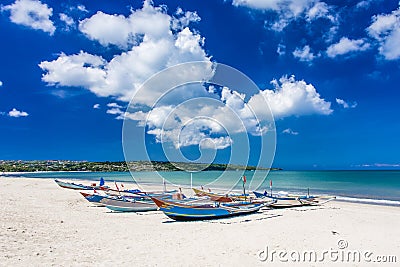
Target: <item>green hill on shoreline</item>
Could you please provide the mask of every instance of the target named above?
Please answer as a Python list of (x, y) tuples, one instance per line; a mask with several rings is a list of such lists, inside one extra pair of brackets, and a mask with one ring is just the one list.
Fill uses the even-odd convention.
[(130, 170), (135, 171), (177, 171), (181, 170), (194, 171), (213, 171), (236, 170), (282, 170), (278, 168), (263, 168), (252, 166), (243, 166), (227, 164), (218, 164), (214, 163), (209, 165), (208, 164), (194, 163), (170, 162), (154, 161), (134, 161), (127, 163), (124, 161), (112, 162), (108, 161), (100, 162), (80, 161), (60, 160), (36, 160), (32, 161), (16, 160), (0, 160), (0, 172), (25, 172), (48, 171), (80, 171), (103, 172), (126, 172)]

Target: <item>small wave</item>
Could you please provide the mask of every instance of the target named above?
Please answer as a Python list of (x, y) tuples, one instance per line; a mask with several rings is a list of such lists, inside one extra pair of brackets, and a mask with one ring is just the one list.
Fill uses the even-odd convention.
[(348, 197), (341, 196), (337, 196), (336, 199), (341, 201), (352, 202), (362, 203), (373, 204), (385, 205), (396, 206), (400, 206), (400, 201), (393, 200), (379, 199), (362, 198)]

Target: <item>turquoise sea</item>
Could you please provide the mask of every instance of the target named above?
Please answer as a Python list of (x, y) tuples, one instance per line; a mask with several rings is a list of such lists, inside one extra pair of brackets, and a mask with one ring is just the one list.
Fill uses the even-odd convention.
[[(346, 201), (369, 202), (380, 204), (400, 205), (400, 171), (381, 171), (369, 170), (367, 171), (287, 171), (255, 172), (247, 171), (244, 173), (247, 179), (246, 188), (255, 189), (255, 185), (250, 183), (254, 176), (256, 180), (262, 182), (260, 186), (257, 185), (258, 191), (270, 190), (270, 180), (272, 180), (273, 188), (273, 192), (283, 191), (291, 193), (295, 193), (306, 194), (308, 188), (311, 194), (316, 194), (335, 195), (338, 199)], [(191, 174), (187, 172), (133, 172), (132, 175), (128, 172), (45, 172), (43, 173), (32, 173), (18, 174), (18, 176), (41, 178), (57, 178), (67, 180), (81, 179), (97, 181), (102, 176), (109, 183), (114, 181), (123, 182), (134, 182), (133, 175), (137, 183), (141, 185), (152, 184), (159, 184), (161, 191), (163, 178), (167, 181), (167, 185), (172, 184), (184, 187), (190, 187), (191, 182), (190, 178)], [(223, 178), (216, 180), (222, 173), (217, 171), (202, 172), (192, 173), (192, 183), (194, 187), (199, 187), (204, 184), (204, 188), (210, 188), (214, 190), (231, 189), (242, 190), (243, 183), (240, 178), (244, 174), (240, 171), (230, 171), (224, 172)]]

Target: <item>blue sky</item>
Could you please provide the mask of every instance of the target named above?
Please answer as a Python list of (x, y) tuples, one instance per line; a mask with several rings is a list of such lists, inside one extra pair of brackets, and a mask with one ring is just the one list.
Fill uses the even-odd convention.
[[(265, 106), (257, 104), (256, 97), (264, 95), (275, 118), (276, 151), (273, 166), (289, 169), (399, 169), (400, 163), (399, 83), (400, 79), (400, 10), (398, 1), (356, 1), (282, 0), (262, 1), (258, 0), (208, 1), (71, 1), (7, 0), (2, 1), (0, 15), (1, 54), (0, 89), (0, 159), (63, 159), (100, 161), (111, 160), (124, 160), (121, 138), (124, 112), (130, 100), (141, 84), (153, 74), (177, 63), (198, 60), (229, 65), (244, 73), (257, 84), (261, 91), (255, 96), (253, 109), (262, 113)], [(149, 92), (130, 118), (138, 125), (137, 134), (146, 130), (147, 149), (152, 159), (164, 159), (161, 145), (159, 120), (168, 109), (199, 93), (194, 89), (187, 88), (176, 93), (177, 97), (160, 104), (146, 122), (142, 115), (148, 111), (154, 92)], [(197, 157), (201, 136), (213, 141), (217, 148), (217, 162), (225, 162), (229, 156), (231, 140), (216, 126), (207, 121), (201, 130), (188, 127), (186, 139), (174, 140), (175, 128), (163, 129), (164, 139), (193, 160)], [(214, 95), (233, 110), (246, 111), (237, 101), (239, 92), (218, 88), (213, 91)], [(259, 133), (249, 118), (244, 115), (239, 117), (244, 123), (251, 144), (257, 148)], [(218, 118), (218, 112), (212, 110), (208, 115), (214, 119)], [(248, 163), (254, 165), (257, 161), (253, 154)]]

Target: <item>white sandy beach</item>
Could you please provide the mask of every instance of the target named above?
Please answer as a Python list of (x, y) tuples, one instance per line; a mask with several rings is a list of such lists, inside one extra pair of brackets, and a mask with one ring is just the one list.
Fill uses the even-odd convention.
[[(108, 265), (139, 266), (272, 266), (282, 262), (276, 256), (279, 251), (289, 252), (311, 250), (322, 255), (325, 250), (371, 252), (368, 257), (372, 261), (377, 260), (376, 256), (396, 256), (397, 265), (400, 261), (400, 208), (396, 207), (336, 202), (331, 202), (319, 207), (300, 208), (281, 210), (265, 210), (252, 215), (213, 221), (187, 222), (175, 222), (165, 216), (162, 212), (120, 213), (111, 213), (106, 208), (93, 207), (76, 191), (61, 188), (51, 179), (0, 178), (0, 197), (1, 201), (0, 266), (103, 266)], [(343, 261), (326, 258), (323, 263), (303, 262), (303, 266), (316, 265), (338, 266)], [(362, 257), (360, 262), (345, 263), (348, 266), (378, 266), (376, 262), (367, 263)], [(271, 254), (266, 261), (260, 261), (259, 256), (265, 257), (266, 253), (259, 253), (268, 246), (268, 252), (277, 251), (271, 264)], [(285, 266), (293, 266), (294, 262), (289, 257), (282, 254), (281, 260), (289, 259)], [(342, 249), (337, 246), (349, 245)], [(386, 263), (385, 266), (395, 265)]]

